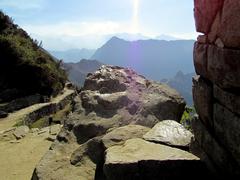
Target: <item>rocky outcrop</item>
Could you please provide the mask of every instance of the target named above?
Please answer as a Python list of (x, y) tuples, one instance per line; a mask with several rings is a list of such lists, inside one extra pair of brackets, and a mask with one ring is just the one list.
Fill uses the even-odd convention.
[(195, 0), (195, 12), (196, 28), (198, 32), (204, 33), (204, 35), (200, 36), (195, 44), (194, 51), (194, 61), (196, 72), (199, 75), (193, 79), (193, 96), (196, 110), (200, 116), (193, 121), (193, 130), (195, 137), (197, 143), (207, 156), (209, 160), (208, 164), (213, 164), (216, 174), (223, 176), (233, 177), (240, 176), (240, 134), (240, 120), (239, 116), (240, 112), (239, 104), (240, 90), (240, 35), (239, 31), (240, 25), (239, 16), (240, 18), (240, 4), (238, 0)]
[[(73, 112), (64, 122), (64, 127), (58, 135), (56, 140), (52, 145), (50, 149), (38, 164), (34, 172), (32, 179), (57, 179), (61, 176), (61, 179), (107, 179), (103, 171), (103, 166), (108, 169), (108, 163), (104, 165), (105, 159), (105, 155), (109, 148), (124, 144), (128, 140), (135, 138), (141, 138), (156, 124), (166, 119), (171, 119), (179, 122), (185, 106), (183, 99), (176, 91), (165, 85), (148, 80), (138, 74), (132, 70), (119, 67), (109, 66), (102, 66), (99, 70), (87, 77), (83, 88), (79, 95), (75, 98), (74, 103)], [(182, 152), (189, 155), (193, 161), (199, 163), (198, 158), (186, 152)], [(148, 144), (156, 144), (141, 140)], [(181, 159), (185, 161), (188, 156)], [(155, 146), (163, 146), (157, 144)], [(181, 166), (177, 166), (176, 170)]]

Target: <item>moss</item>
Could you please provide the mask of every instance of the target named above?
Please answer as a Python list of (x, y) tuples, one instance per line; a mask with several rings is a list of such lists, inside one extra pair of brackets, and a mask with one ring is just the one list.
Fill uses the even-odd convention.
[(42, 117), (44, 118), (41, 118), (29, 126), (31, 128), (42, 128), (47, 126), (48, 124), (48, 118), (46, 117)]
[(71, 104), (69, 104), (65, 106), (65, 108), (52, 115), (53, 119), (53, 121), (56, 120), (60, 120), (64, 118), (70, 113), (72, 109)]

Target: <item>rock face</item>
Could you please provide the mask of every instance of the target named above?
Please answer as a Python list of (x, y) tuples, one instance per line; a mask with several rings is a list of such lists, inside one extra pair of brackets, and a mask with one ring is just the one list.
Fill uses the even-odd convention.
[[(171, 119), (179, 122), (185, 106), (185, 103), (182, 97), (174, 90), (165, 85), (148, 80), (138, 74), (132, 70), (111, 66), (102, 66), (99, 70), (87, 77), (83, 88), (79, 95), (75, 99), (73, 113), (65, 120), (64, 127), (58, 135), (56, 140), (52, 145), (50, 149), (38, 164), (34, 172), (32, 179), (59, 179), (106, 179), (103, 169), (105, 150), (111, 147), (124, 144), (126, 140), (134, 138), (140, 138), (150, 130), (157, 123), (166, 119)], [(191, 159), (198, 160), (195, 156), (191, 155)], [(152, 144), (147, 141), (146, 144)]]
[(240, 121), (239, 117), (240, 111), (239, 105), (240, 91), (240, 43), (240, 35), (239, 31), (240, 25), (240, 2), (237, 0), (195, 0), (195, 12), (196, 28), (198, 32), (204, 33), (195, 44), (194, 51), (194, 63), (197, 75), (193, 80), (193, 96), (196, 109), (199, 115), (199, 119), (196, 119), (193, 124), (193, 130), (195, 137), (197, 143), (210, 160), (209, 164), (213, 164), (216, 174), (220, 176), (236, 177), (240, 178), (240, 148), (239, 144), (240, 140), (239, 131), (240, 133)]
[(185, 169), (191, 170), (196, 167), (195, 172), (200, 175), (199, 168), (201, 168), (201, 163), (199, 160), (199, 158), (185, 151), (163, 145), (148, 142), (138, 138), (136, 139), (131, 139), (126, 141), (124, 145), (120, 146), (114, 146), (107, 149), (106, 154), (104, 167), (104, 171), (106, 175), (107, 179), (113, 180), (117, 180), (148, 179), (161, 179), (179, 177), (184, 177), (188, 179), (188, 175), (183, 173)]
[(192, 139), (193, 135), (190, 131), (186, 130), (183, 126), (175, 121), (169, 120), (165, 120), (161, 122), (160, 122), (153, 127), (150, 131), (143, 136), (143, 137), (145, 140), (154, 142), (159, 143), (167, 144), (171, 146), (180, 147), (187, 147), (189, 146), (191, 142), (191, 137)]

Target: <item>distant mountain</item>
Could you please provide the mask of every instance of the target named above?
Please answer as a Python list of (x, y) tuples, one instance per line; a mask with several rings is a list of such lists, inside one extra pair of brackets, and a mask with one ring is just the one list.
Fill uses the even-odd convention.
[(194, 41), (192, 40), (178, 40), (174, 41), (154, 40), (149, 40), (127, 41), (116, 37), (112, 37), (106, 44), (104, 44), (101, 48), (97, 49), (95, 53), (91, 59), (97, 59), (103, 63), (106, 64), (116, 65), (126, 67), (131, 67), (139, 73), (144, 75), (148, 78), (159, 81), (164, 78), (171, 78), (180, 70), (186, 73), (194, 72), (193, 60), (192, 53)]
[(124, 33), (117, 33), (119, 34), (110, 35), (109, 38), (110, 39), (113, 37), (117, 37), (124, 40), (129, 41), (144, 40), (151, 39), (151, 37), (146, 36), (139, 33), (138, 34)]
[(69, 49), (71, 50), (61, 51), (50, 51), (51, 54), (55, 57), (59, 59), (61, 59), (65, 61), (63, 62), (76, 62), (80, 60), (78, 59), (88, 59), (94, 54), (95, 50), (91, 49)]
[(178, 71), (174, 77), (175, 78), (168, 79), (170, 80), (166, 79), (161, 80), (161, 82), (165, 83), (171, 87), (177, 90), (184, 98), (189, 106), (193, 106), (192, 91), (192, 78), (195, 74), (196, 73), (191, 73), (185, 74), (181, 71)]
[(156, 37), (156, 39), (161, 40), (171, 41), (176, 40), (181, 40), (181, 39), (176, 37), (164, 34), (161, 35)]
[(103, 65), (102, 63), (97, 61), (98, 60), (90, 60), (82, 59), (82, 60), (76, 63), (64, 63), (63, 68), (67, 71), (69, 80), (73, 83), (79, 87), (80, 87), (84, 84), (85, 78), (88, 73), (94, 72), (98, 69)]

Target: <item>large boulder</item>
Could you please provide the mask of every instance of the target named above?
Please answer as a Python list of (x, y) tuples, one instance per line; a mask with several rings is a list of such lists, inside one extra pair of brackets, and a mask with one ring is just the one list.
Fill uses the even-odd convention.
[(107, 149), (105, 153), (106, 154), (104, 168), (104, 172), (108, 180), (117, 180), (154, 179), (181, 178), (185, 178), (189, 179), (188, 173), (183, 172), (187, 170), (188, 172), (195, 173), (201, 175), (202, 164), (199, 159), (199, 158), (185, 151), (179, 149), (173, 148), (163, 145), (153, 143), (142, 140), (142, 139), (137, 138), (128, 140), (123, 145), (117, 146), (113, 146)]
[(183, 127), (184, 126), (175, 121), (169, 120), (165, 120), (161, 122), (160, 122), (154, 126), (151, 130), (144, 135), (143, 138), (148, 141), (152, 141), (152, 142), (165, 144), (176, 147), (180, 147), (185, 148), (189, 147), (190, 143), (191, 143), (191, 139), (193, 136), (193, 134), (189, 131)]
[[(149, 80), (130, 69), (112, 66), (103, 66), (96, 72), (87, 76), (84, 86), (78, 97), (75, 97), (73, 111), (64, 122), (64, 126), (51, 148), (38, 164), (35, 170), (33, 177), (37, 179), (43, 179), (47, 177), (50, 179), (56, 179), (62, 177), (63, 173), (66, 179), (94, 179), (94, 171), (96, 180), (101, 175), (103, 170), (104, 153), (102, 152), (107, 148), (117, 144), (122, 144), (128, 139), (141, 137), (157, 123), (166, 119), (172, 119), (176, 121), (180, 121), (185, 105), (183, 98), (174, 90), (165, 85)], [(54, 173), (50, 170), (54, 168)]]

